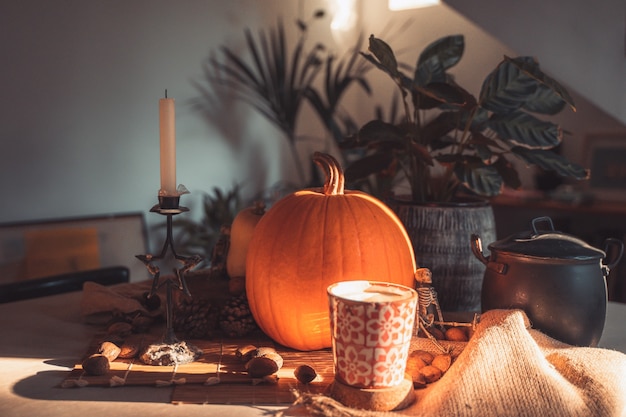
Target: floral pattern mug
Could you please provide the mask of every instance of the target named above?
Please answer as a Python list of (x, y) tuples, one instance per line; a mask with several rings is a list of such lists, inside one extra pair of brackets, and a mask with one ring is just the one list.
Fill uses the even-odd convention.
[(412, 337), (417, 305), (417, 293), (414, 289), (396, 284), (373, 281), (347, 281), (330, 285), (328, 289), (333, 357), (336, 381), (357, 388), (385, 388), (398, 386), (403, 380)]

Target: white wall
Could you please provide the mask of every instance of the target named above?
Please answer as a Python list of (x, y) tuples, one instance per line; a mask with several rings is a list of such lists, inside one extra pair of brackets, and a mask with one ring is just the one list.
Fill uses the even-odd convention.
[[(0, 111), (1, 118), (0, 187), (4, 196), (0, 213), (0, 222), (130, 211), (146, 211), (155, 203), (159, 186), (158, 101), (166, 89), (177, 102), (177, 138), (178, 180), (194, 193), (217, 186), (228, 188), (235, 182), (254, 179), (259, 189), (276, 181), (282, 173), (276, 158), (267, 167), (267, 172), (250, 172), (257, 159), (264, 160), (279, 153), (280, 137), (254, 114), (238, 113), (247, 123), (230, 119), (230, 134), (244, 136), (246, 142), (256, 143), (253, 154), (249, 147), (236, 148), (218, 129), (190, 110), (187, 102), (198, 94), (189, 81), (200, 76), (202, 62), (211, 50), (226, 42), (237, 49), (242, 44), (244, 27), (257, 28), (275, 19), (277, 6), (252, 0), (221, 1), (217, 0), (87, 0), (9, 0), (0, 4), (0, 48), (2, 59), (0, 70), (3, 88)], [(224, 119), (228, 119), (232, 110), (225, 109)], [(294, 11), (286, 8), (285, 12), (293, 19)], [(189, 203), (193, 196), (185, 196), (182, 202)]]
[[(247, 193), (252, 194), (280, 180), (293, 178), (293, 162), (283, 154), (283, 139), (253, 112), (225, 105), (223, 126), (209, 125), (201, 116), (192, 112), (186, 104), (198, 94), (189, 81), (200, 76), (201, 64), (211, 50), (224, 43), (242, 49), (243, 29), (264, 27), (281, 14), (287, 24), (294, 20), (302, 3), (304, 16), (327, 1), (187, 0), (11, 0), (0, 2), (0, 79), (3, 87), (0, 97), (0, 185), (3, 195), (0, 205), (0, 222), (5, 222), (147, 210), (156, 202), (159, 180), (158, 129), (158, 100), (166, 90), (177, 100), (178, 180), (193, 192), (182, 201), (193, 209), (194, 197), (216, 186), (227, 189), (235, 182), (248, 181)], [(467, 53), (457, 72), (460, 82), (476, 92), (485, 74), (510, 49), (446, 6), (403, 12), (388, 12), (385, 0), (360, 0), (361, 22), (365, 31), (406, 46), (406, 62), (414, 62), (418, 50), (440, 36), (458, 32), (466, 35)], [(371, 117), (374, 100), (356, 96), (348, 103), (366, 119)], [(383, 29), (390, 21), (399, 23), (411, 18), (413, 24), (403, 32)], [(581, 124), (587, 118), (613, 121), (591, 107), (588, 115), (582, 114)], [(312, 34), (332, 46), (327, 26)], [(377, 97), (390, 87), (385, 80), (376, 87)], [(146, 215), (149, 222), (155, 220), (155, 213)]]

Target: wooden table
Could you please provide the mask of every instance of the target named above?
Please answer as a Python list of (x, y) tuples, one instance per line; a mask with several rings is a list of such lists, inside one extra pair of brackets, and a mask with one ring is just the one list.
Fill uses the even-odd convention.
[[(286, 408), (282, 406), (203, 405), (174, 405), (170, 403), (171, 388), (138, 387), (106, 388), (93, 387), (70, 389), (58, 387), (83, 354), (88, 343), (98, 329), (81, 323), (79, 312), (80, 291), (60, 295), (0, 305), (0, 373), (0, 415), (4, 417), (25, 416), (47, 417), (52, 416), (74, 417), (123, 416), (127, 415), (150, 416), (255, 416), (266, 415), (267, 411)], [(607, 321), (600, 346), (626, 352), (626, 304), (609, 303)]]

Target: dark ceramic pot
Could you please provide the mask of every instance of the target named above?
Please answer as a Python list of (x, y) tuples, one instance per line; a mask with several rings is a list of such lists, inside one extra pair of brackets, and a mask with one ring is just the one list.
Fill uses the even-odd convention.
[[(619, 262), (623, 252), (623, 242), (616, 239), (606, 239), (605, 251), (592, 247), (576, 237), (555, 231), (550, 218), (541, 217), (532, 220), (532, 231), (520, 233), (488, 245), (490, 256), (484, 257), (480, 236), (472, 236), (472, 248), (476, 257), (486, 265), (481, 297), (482, 312), (493, 309), (521, 309), (525, 311), (533, 327), (558, 340), (575, 346), (597, 346), (604, 327), (607, 301), (606, 278), (611, 268)], [(616, 259), (606, 262), (606, 252), (610, 246), (615, 246)], [(549, 227), (546, 231), (539, 228), (544, 223)]]
[(440, 305), (443, 311), (479, 311), (481, 307), (481, 290), (485, 266), (475, 258), (469, 242), (472, 234), (478, 234), (486, 239), (496, 240), (496, 229), (494, 215), (490, 204), (483, 200), (469, 200), (447, 203), (415, 204), (400, 197), (386, 202), (398, 216), (405, 227), (412, 243), (417, 265), (431, 270), (433, 286), (437, 292)]

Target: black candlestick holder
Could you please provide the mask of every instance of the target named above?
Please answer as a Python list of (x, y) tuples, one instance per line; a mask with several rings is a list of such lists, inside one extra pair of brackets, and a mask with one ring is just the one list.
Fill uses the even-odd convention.
[[(166, 216), (166, 237), (161, 252), (157, 255), (148, 254), (135, 256), (144, 263), (153, 278), (152, 285), (148, 297), (153, 297), (162, 286), (166, 286), (166, 328), (162, 343), (150, 345), (142, 355), (141, 359), (145, 363), (153, 365), (166, 365), (179, 364), (191, 362), (201, 355), (201, 350), (177, 338), (175, 332), (173, 324), (173, 314), (174, 308), (173, 291), (178, 290), (191, 297), (186, 281), (185, 275), (188, 271), (196, 267), (203, 259), (200, 255), (184, 256), (177, 254), (174, 248), (173, 230), (173, 216), (190, 210), (179, 205), (180, 196), (163, 196), (159, 195), (159, 204), (152, 207), (150, 211)], [(177, 261), (182, 262), (183, 266), (179, 268), (174, 268), (174, 275), (162, 277), (158, 266), (154, 265), (153, 261), (162, 260), (166, 257), (168, 249)]]

